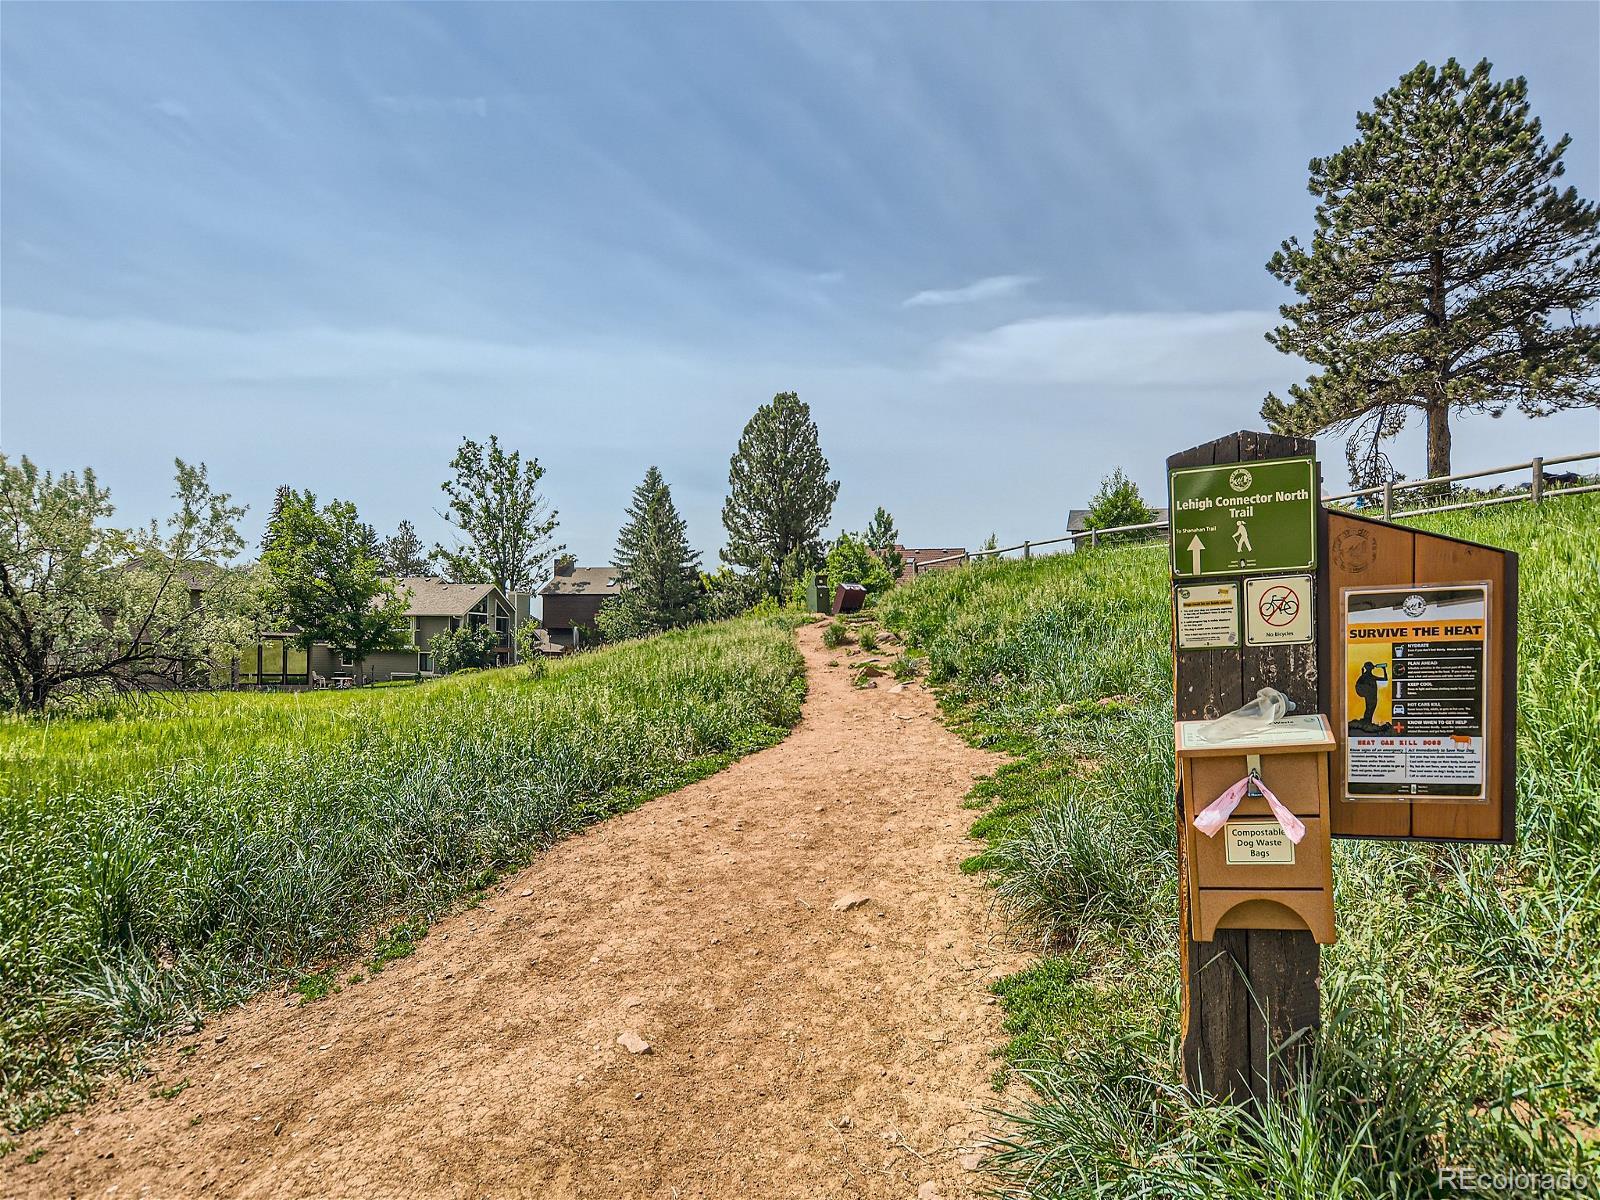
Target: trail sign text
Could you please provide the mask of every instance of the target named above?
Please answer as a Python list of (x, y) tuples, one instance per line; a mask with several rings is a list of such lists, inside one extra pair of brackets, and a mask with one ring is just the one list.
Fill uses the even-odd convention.
[(1173, 575), (1181, 578), (1281, 571), (1307, 571), (1316, 566), (1317, 481), (1314, 461), (1309, 456), (1169, 470), (1170, 531)]

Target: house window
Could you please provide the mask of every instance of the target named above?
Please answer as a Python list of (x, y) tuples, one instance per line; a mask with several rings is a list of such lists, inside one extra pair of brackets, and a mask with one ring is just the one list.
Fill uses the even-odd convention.
[(339, 661), (342, 668), (352, 668), (356, 665), (354, 659), (345, 653), (341, 652)]
[(431, 661), (431, 654), (425, 651), (418, 654), (418, 668), (419, 672), (426, 673), (431, 672), (432, 668)]

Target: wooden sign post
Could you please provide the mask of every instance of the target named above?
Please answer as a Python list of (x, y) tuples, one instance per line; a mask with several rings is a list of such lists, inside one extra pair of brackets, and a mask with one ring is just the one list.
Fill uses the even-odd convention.
[[(1239, 707), (1267, 685), (1287, 694), (1302, 715), (1318, 713), (1319, 652), (1316, 638), (1249, 641), (1247, 625), (1264, 634), (1281, 615), (1288, 599), (1283, 591), (1258, 598), (1254, 621), (1245, 619), (1246, 579), (1276, 578), (1274, 570), (1303, 591), (1302, 606), (1316, 603), (1305, 583), (1319, 561), (1321, 522), (1316, 519), (1319, 489), (1313, 440), (1242, 431), (1168, 458), (1169, 475), (1191, 468), (1230, 467), (1219, 474), (1224, 492), (1219, 498), (1204, 494), (1213, 477), (1179, 475), (1173, 498), (1175, 714), (1180, 721), (1216, 718)], [(1210, 941), (1195, 940), (1197, 913), (1191, 910), (1188, 823), (1181, 787), (1178, 801), (1183, 1012), (1183, 1078), (1195, 1090), (1235, 1100), (1261, 1100), (1293, 1077), (1320, 1023), (1320, 946), (1306, 929), (1218, 928)], [(1214, 632), (1206, 646), (1198, 623), (1192, 637), (1179, 637), (1183, 604), (1195, 602), (1193, 592), (1214, 596), (1219, 588), (1230, 596), (1240, 634), (1230, 639)], [(1272, 479), (1258, 480), (1249, 465), (1263, 460), (1309, 460), (1309, 466), (1270, 468)], [(1310, 523), (1302, 529), (1299, 521), (1308, 501), (1276, 501), (1278, 494), (1298, 497), (1302, 484), (1309, 485)], [(1259, 496), (1273, 499), (1255, 504), (1228, 503)], [(1298, 606), (1288, 620), (1298, 629), (1302, 620)], [(1192, 483), (1194, 495), (1179, 495), (1176, 488)], [(1214, 599), (1213, 613), (1225, 605)]]
[[(1283, 1090), (1302, 1071), (1320, 1027), (1320, 944), (1335, 939), (1330, 837), (1514, 843), (1517, 560), (1509, 551), (1322, 507), (1314, 441), (1241, 431), (1168, 458), (1175, 683), (1183, 1073), (1189, 1088), (1215, 1096), (1256, 1104)], [(1296, 715), (1243, 739), (1214, 743), (1196, 726), (1243, 706), (1267, 686), (1293, 700)]]

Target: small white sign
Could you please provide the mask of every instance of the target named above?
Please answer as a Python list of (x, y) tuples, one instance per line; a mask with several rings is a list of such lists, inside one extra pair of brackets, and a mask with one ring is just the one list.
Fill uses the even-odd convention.
[(1308, 574), (1246, 578), (1245, 583), (1245, 618), (1246, 644), (1251, 646), (1308, 643), (1313, 640), (1314, 581)]
[(1231, 865), (1292, 865), (1295, 861), (1295, 845), (1289, 838), (1280, 823), (1274, 820), (1243, 820), (1224, 823), (1225, 861)]
[(1183, 650), (1222, 648), (1233, 649), (1239, 647), (1239, 592), (1236, 584), (1182, 584), (1175, 589), (1176, 601), (1178, 648)]

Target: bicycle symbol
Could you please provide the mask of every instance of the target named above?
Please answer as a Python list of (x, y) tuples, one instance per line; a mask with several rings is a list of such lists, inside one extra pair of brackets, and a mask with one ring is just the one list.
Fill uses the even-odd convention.
[(1297, 593), (1288, 587), (1280, 585), (1271, 588), (1264, 594), (1258, 604), (1259, 613), (1269, 626), (1279, 627), (1286, 625), (1293, 621), (1299, 610), (1300, 602)]

